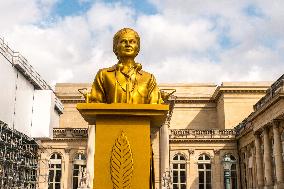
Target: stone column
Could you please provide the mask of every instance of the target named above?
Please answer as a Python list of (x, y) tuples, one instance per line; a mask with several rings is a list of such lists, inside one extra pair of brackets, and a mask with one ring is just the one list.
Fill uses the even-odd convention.
[(38, 180), (39, 188), (48, 188), (48, 184), (49, 168), (49, 162), (48, 155), (49, 153), (42, 148), (39, 153), (40, 153), (40, 159), (38, 161), (38, 168), (39, 166), (38, 173)]
[(256, 171), (255, 166), (256, 168), (255, 163), (255, 145), (252, 144), (251, 152), (252, 158), (251, 156), (252, 160), (252, 163), (251, 161), (252, 165), (252, 169), (251, 167), (252, 173), (252, 188), (256, 188), (257, 184), (256, 173), (255, 169)]
[(62, 175), (63, 184), (61, 185), (63, 185), (63, 189), (67, 189), (71, 188), (71, 184), (72, 178), (69, 177), (70, 173), (72, 169), (70, 171), (70, 153), (71, 149), (69, 148), (65, 148), (64, 150), (65, 154), (64, 161), (64, 171)]
[(212, 178), (215, 181), (213, 182), (214, 188), (222, 189), (223, 187), (223, 183), (221, 179), (221, 172), (222, 174), (224, 173), (220, 170), (223, 170), (221, 163), (220, 156), (220, 150), (218, 149), (214, 149), (214, 170)]
[(269, 138), (269, 129), (267, 126), (264, 130), (264, 136), (263, 134), (264, 140), (264, 164), (265, 168), (264, 172), (265, 178), (265, 186), (267, 186), (269, 187), (273, 185), (273, 176), (272, 161), (271, 163), (272, 157), (271, 158), (272, 151), (271, 146), (271, 142)]
[(61, 181), (62, 185), (61, 188), (64, 189), (68, 189), (68, 181), (71, 180), (68, 176), (69, 170), (69, 161), (70, 159), (69, 154), (70, 150), (71, 149), (68, 148), (64, 149), (64, 159), (61, 164), (62, 171), (61, 172), (62, 176), (61, 177)]
[(263, 169), (263, 159), (261, 149), (261, 142), (259, 134), (255, 134), (254, 137), (255, 135), (255, 140), (256, 156), (256, 164), (257, 172), (256, 170), (257, 176), (256, 174), (257, 178), (257, 186), (258, 188), (262, 188), (264, 184)]
[(86, 169), (88, 180), (88, 187), (93, 188), (94, 170), (94, 164), (95, 146), (95, 125), (89, 125), (88, 128), (88, 134), (87, 151), (87, 164)]
[[(160, 171), (161, 176), (160, 177), (163, 184), (163, 178), (163, 176), (164, 178), (167, 174), (168, 176), (167, 171), (170, 171), (169, 158), (169, 137), (168, 124), (165, 124), (161, 127), (160, 132), (160, 167), (161, 173)], [(165, 188), (167, 186), (162, 186), (161, 188)], [(168, 184), (166, 183), (164, 183), (166, 185)]]
[(282, 152), (282, 148), (281, 139), (278, 126), (279, 124), (278, 122), (274, 121), (273, 124), (273, 129), (274, 147), (274, 154), (275, 166), (277, 182), (278, 185), (282, 183), (283, 183), (283, 167)]

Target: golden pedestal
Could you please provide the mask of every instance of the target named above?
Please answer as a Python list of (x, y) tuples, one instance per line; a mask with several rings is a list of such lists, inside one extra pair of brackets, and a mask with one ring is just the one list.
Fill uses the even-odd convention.
[(154, 104), (111, 104), (89, 103), (77, 103), (77, 108), (85, 120), (91, 125), (96, 125), (95, 149), (94, 186), (95, 189), (149, 189), (150, 175), (150, 159), (151, 155), (150, 132), (150, 128), (155, 127), (160, 127), (164, 121), (169, 108), (168, 105)]

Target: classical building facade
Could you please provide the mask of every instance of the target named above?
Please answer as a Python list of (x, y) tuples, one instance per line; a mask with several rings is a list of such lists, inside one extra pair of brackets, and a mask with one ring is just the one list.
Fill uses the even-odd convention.
[(284, 155), (283, 157), (284, 141), (284, 91), (284, 76), (282, 76), (274, 83), (269, 88), (266, 92), (265, 96), (260, 99), (254, 106), (254, 111), (236, 127), (237, 133), (238, 148), (240, 160), (239, 166), (242, 174), (242, 180), (241, 184), (243, 188), (271, 188), (275, 187), (280, 188), (284, 188), (284, 174), (283, 163)]
[[(170, 102), (172, 108), (167, 120), (160, 131), (152, 133), (151, 137), (154, 154), (154, 160), (156, 188), (191, 189), (207, 189), (211, 188), (216, 189), (230, 188), (234, 189), (282, 187), (283, 175), (282, 141), (284, 137), (282, 134), (284, 106), (283, 96), (283, 76), (274, 83), (270, 82), (224, 82), (219, 86), (210, 83), (198, 84), (168, 84), (160, 85), (161, 89), (175, 88), (177, 92), (171, 97)], [(65, 83), (56, 85), (56, 93), (65, 106), (64, 111), (60, 118), (60, 127), (53, 130), (54, 138), (41, 140), (40, 157), (40, 168), (39, 188), (55, 188), (74, 189), (79, 187), (81, 178), (86, 174), (86, 168), (88, 153), (87, 144), (90, 139), (90, 128), (80, 115), (76, 109), (76, 104), (84, 101), (77, 89), (82, 88), (90, 88), (90, 84)]]
[[(155, 173), (155, 188), (160, 189), (170, 188), (175, 189), (234, 189), (273, 188), (284, 189), (284, 169), (283, 164), (284, 154), (284, 74), (276, 82), (224, 82), (220, 86), (210, 83), (188, 84), (166, 84), (160, 85), (161, 89), (176, 89), (176, 93), (169, 99), (170, 109), (167, 118), (159, 131), (152, 131), (151, 136)], [(0, 88), (6, 90), (0, 94), (0, 188), (7, 189), (13, 188), (68, 189), (82, 188), (92, 184), (92, 174), (88, 171), (92, 164), (93, 153), (88, 146), (94, 145), (95, 131), (95, 126), (87, 124), (76, 109), (76, 104), (84, 101), (77, 89), (86, 88), (90, 89), (90, 84), (81, 84), (69, 83), (57, 84), (54, 92), (27, 61), (24, 57), (11, 49), (0, 38)]]

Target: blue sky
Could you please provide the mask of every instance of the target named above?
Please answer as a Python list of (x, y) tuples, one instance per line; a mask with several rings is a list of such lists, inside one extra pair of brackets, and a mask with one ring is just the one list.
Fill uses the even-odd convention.
[[(100, 1), (82, 0), (83, 1), (75, 0), (61, 0), (57, 3), (56, 3), (52, 11), (51, 16), (53, 15), (57, 15), (63, 17), (67, 16), (71, 16), (83, 14), (91, 8), (93, 3), (97, 2), (101, 2)], [(102, 2), (109, 4), (117, 4), (126, 5), (134, 9), (137, 13), (138, 14), (153, 14), (157, 13), (157, 9), (156, 8), (153, 4), (148, 1), (144, 0), (138, 1), (132, 0), (134, 1), (124, 0), (119, 1), (117, 0), (107, 0)]]
[(115, 32), (124, 27), (134, 28), (141, 36), (141, 50), (136, 60), (142, 64), (144, 69), (154, 73), (159, 83), (173, 83), (212, 82), (219, 83), (225, 81), (258, 81), (275, 80), (283, 74), (284, 66), (284, 13), (282, 9), (284, 1), (278, 0), (271, 2), (263, 0), (254, 0), (250, 1), (240, 0), (229, 1), (225, 0), (205, 0), (201, 1), (193, 0), (147, 0), (141, 1), (122, 0), (118, 1), (112, 0), (30, 0), (28, 4), (22, 0), (13, 0), (9, 1), (0, 1), (0, 35), (14, 50), (19, 52), (28, 59), (31, 65), (35, 67), (45, 80), (53, 84), (60, 82), (91, 82), (99, 68), (111, 66), (117, 61), (112, 51), (112, 38)]

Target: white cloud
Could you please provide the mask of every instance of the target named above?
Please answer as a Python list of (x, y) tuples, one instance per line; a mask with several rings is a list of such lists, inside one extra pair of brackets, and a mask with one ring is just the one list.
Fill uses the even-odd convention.
[[(112, 51), (112, 37), (117, 30), (123, 27), (132, 27), (140, 33), (141, 39), (141, 51), (136, 61), (142, 62), (144, 68), (154, 73), (159, 82), (209, 82), (257, 80), (274, 80), (282, 74), (284, 69), (284, 58), (283, 54), (284, 44), (284, 13), (281, 9), (284, 5), (282, 1), (269, 2), (265, 1), (233, 1), (221, 0), (217, 1), (207, 0), (202, 1), (184, 0), (151, 0), (157, 7), (158, 13), (150, 15), (138, 13), (133, 9), (120, 3), (105, 3), (101, 1), (94, 3), (88, 12), (75, 16), (66, 16), (62, 18), (57, 18), (54, 23), (42, 26), (38, 23), (44, 23), (46, 18), (58, 0), (32, 0), (27, 3), (20, 0), (0, 1), (0, 33), (9, 43), (12, 48), (23, 54), (45, 79), (52, 83), (59, 82), (91, 82), (99, 68), (115, 64), (117, 60)], [(247, 10), (250, 5), (262, 14), (261, 16), (250, 15)], [(221, 44), (220, 39), (225, 36), (228, 44)], [(80, 1), (84, 4), (85, 0)]]

